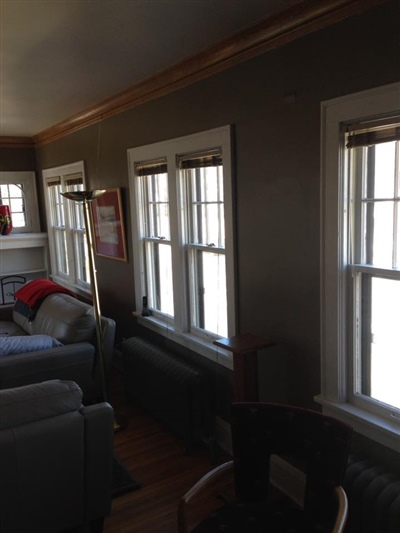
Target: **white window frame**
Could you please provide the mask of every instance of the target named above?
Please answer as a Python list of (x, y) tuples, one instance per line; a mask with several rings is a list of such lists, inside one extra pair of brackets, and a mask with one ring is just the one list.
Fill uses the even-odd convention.
[(37, 195), (35, 173), (31, 171), (0, 171), (0, 184), (17, 184), (22, 183), (24, 186), (26, 226), (13, 229), (13, 233), (31, 233), (40, 231), (40, 227)]
[(346, 299), (347, 284), (348, 244), (345, 231), (349, 222), (348, 201), (348, 191), (345, 168), (346, 156), (344, 128), (346, 124), (363, 120), (367, 120), (399, 113), (400, 82), (321, 103), (321, 394), (314, 399), (323, 405), (323, 411), (351, 424), (356, 431), (388, 447), (400, 452), (400, 421), (395, 413), (390, 417), (385, 417), (364, 405), (352, 404), (352, 380), (348, 346), (348, 303)]
[[(234, 335), (236, 328), (233, 238), (232, 175), (231, 148), (231, 129), (229, 125), (219, 128), (179, 138), (139, 147), (128, 150), (128, 157), (130, 188), (130, 198), (132, 214), (132, 227), (133, 249), (140, 253), (134, 253), (134, 271), (136, 302), (136, 310), (133, 314), (138, 318), (139, 323), (212, 360), (229, 368), (233, 368), (232, 355), (226, 350), (217, 347), (212, 343), (215, 338), (197, 335), (189, 331), (188, 318), (190, 314), (188, 293), (190, 289), (185, 282), (185, 252), (183, 238), (182, 215), (181, 210), (185, 201), (182, 197), (181, 184), (178, 165), (178, 158), (187, 154), (197, 154), (221, 147), (223, 163), (225, 230), (225, 245), (227, 288), (228, 322), (228, 336)], [(169, 202), (172, 242), (172, 256), (174, 291), (174, 317), (173, 324), (157, 315), (146, 317), (141, 316), (142, 299), (145, 294), (145, 279), (144, 260), (140, 238), (140, 226), (141, 222), (140, 197), (136, 168), (138, 164), (165, 159), (167, 161), (169, 189)]]
[[(91, 284), (77, 279), (76, 273), (79, 262), (84, 261), (84, 258), (76, 258), (74, 245), (72, 231), (66, 231), (65, 233), (67, 248), (69, 273), (67, 275), (58, 271), (56, 256), (56, 246), (54, 232), (50, 222), (51, 220), (51, 209), (49, 196), (47, 192), (46, 182), (58, 177), (62, 180), (70, 175), (78, 174), (82, 174), (83, 186), (85, 189), (85, 168), (84, 161), (79, 161), (66, 165), (45, 169), (42, 172), (46, 210), (51, 270), (51, 278), (56, 282), (68, 288), (74, 292), (86, 296), (91, 293)], [(67, 208), (65, 213), (66, 227), (69, 223), (69, 215), (71, 206), (67, 203), (72, 201), (65, 199), (64, 204)]]

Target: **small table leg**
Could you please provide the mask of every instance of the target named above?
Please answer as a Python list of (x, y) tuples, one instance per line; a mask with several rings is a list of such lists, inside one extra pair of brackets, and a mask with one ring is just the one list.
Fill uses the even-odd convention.
[(219, 339), (213, 342), (215, 345), (223, 348), (233, 353), (234, 373), (234, 399), (238, 402), (254, 402), (259, 401), (257, 351), (264, 348), (275, 345), (275, 343), (269, 340), (248, 333), (224, 339)]

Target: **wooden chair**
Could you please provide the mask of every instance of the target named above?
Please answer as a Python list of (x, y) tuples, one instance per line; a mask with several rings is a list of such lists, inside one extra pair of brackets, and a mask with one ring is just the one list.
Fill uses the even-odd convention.
[[(7, 297), (11, 297), (10, 302), (15, 302), (15, 293), (17, 289), (21, 286), (26, 283), (26, 277), (21, 275), (8, 275), (10, 276), (5, 276), (1, 278), (0, 282), (1, 292), (1, 298), (2, 298), (1, 302), (3, 305), (7, 303)], [(11, 288), (6, 289), (9, 285)]]
[[(283, 405), (251, 402), (253, 403), (233, 403), (231, 424), (233, 453), (233, 461), (225, 463), (206, 475), (182, 497), (178, 511), (178, 533), (197, 532), (252, 533), (265, 532), (339, 533), (344, 531), (347, 515), (347, 497), (341, 485), (345, 473), (352, 430), (349, 426), (337, 420), (314, 411)], [(303, 505), (301, 508), (285, 496), (269, 499), (270, 465), (271, 455), (278, 455), (293, 463), (305, 473), (306, 479)], [(189, 529), (188, 511), (194, 497), (200, 495), (220, 476), (230, 470), (234, 472), (235, 498), (198, 524), (193, 529)]]

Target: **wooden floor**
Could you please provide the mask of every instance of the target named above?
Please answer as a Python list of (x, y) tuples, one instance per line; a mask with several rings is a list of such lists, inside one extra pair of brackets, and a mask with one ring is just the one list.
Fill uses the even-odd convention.
[[(213, 468), (209, 452), (205, 448), (189, 455), (184, 455), (184, 444), (164, 429), (162, 425), (137, 406), (125, 404), (122, 374), (115, 369), (110, 395), (110, 402), (116, 411), (127, 416), (128, 426), (115, 434), (114, 451), (121, 461), (141, 484), (141, 489), (118, 497), (113, 500), (111, 515), (105, 519), (104, 533), (177, 533), (177, 511), (179, 499), (204, 474)], [(194, 521), (204, 513), (204, 509), (218, 505), (218, 499), (213, 501), (201, 500), (193, 511)], [(223, 490), (227, 492), (231, 492), (231, 481), (229, 480)], [(216, 462), (222, 462), (228, 458), (221, 455)]]

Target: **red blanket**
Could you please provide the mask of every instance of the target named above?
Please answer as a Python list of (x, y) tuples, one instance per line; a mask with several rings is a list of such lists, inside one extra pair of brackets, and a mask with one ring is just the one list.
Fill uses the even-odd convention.
[(19, 289), (15, 294), (15, 298), (25, 304), (32, 309), (39, 306), (45, 297), (53, 293), (58, 292), (66, 293), (72, 296), (72, 293), (67, 289), (47, 279), (36, 279), (29, 282)]

